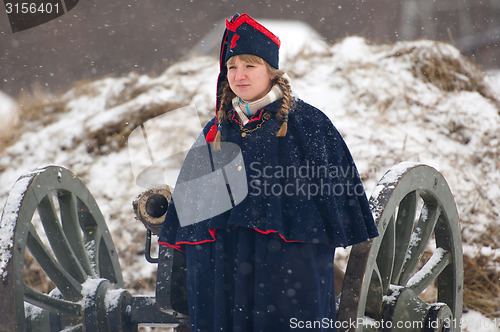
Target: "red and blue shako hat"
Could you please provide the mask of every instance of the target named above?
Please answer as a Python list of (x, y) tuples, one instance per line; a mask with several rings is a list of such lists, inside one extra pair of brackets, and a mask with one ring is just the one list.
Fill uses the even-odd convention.
[(217, 111), (220, 103), (220, 97), (222, 93), (221, 88), (221, 83), (227, 78), (227, 72), (226, 63), (229, 58), (236, 55), (245, 54), (250, 54), (258, 56), (263, 59), (273, 67), (279, 69), (279, 55), (280, 41), (278, 37), (261, 24), (245, 13), (243, 14), (235, 14), (230, 20), (226, 20), (226, 28), (222, 38), (220, 56), (220, 73), (218, 78), (217, 91)]
[[(226, 63), (229, 58), (236, 55), (245, 54), (250, 54), (255, 55), (263, 59), (273, 67), (279, 70), (279, 50), (281, 42), (278, 37), (261, 24), (245, 13), (243, 14), (235, 14), (230, 20), (226, 20), (226, 28), (223, 35), (221, 44), (219, 64), (220, 64), (220, 71), (217, 82), (216, 107), (215, 111), (216, 115), (220, 107), (221, 99), (223, 92), (222, 83), (227, 79), (227, 70)], [(217, 120), (215, 125), (212, 127), (206, 137), (207, 142), (213, 142), (217, 133), (220, 129), (220, 124)]]
[(279, 69), (279, 54), (280, 42), (279, 38), (262, 25), (248, 15), (249, 14), (236, 15), (230, 20), (226, 20), (226, 27), (227, 35), (221, 49), (221, 61), (224, 54), (224, 65), (230, 57), (242, 54), (252, 54), (261, 57), (273, 67)]

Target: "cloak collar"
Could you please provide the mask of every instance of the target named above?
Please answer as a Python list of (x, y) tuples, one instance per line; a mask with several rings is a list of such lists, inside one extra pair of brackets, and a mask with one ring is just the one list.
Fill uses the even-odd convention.
[[(253, 123), (261, 121), (264, 113), (269, 112), (274, 114), (278, 113), (279, 110), (283, 102), (283, 101), (282, 97), (280, 99), (269, 104), (260, 110), (259, 110), (251, 117), (247, 123)], [(231, 103), (227, 106), (226, 113), (227, 114), (229, 119), (234, 122), (239, 123), (241, 122), (238, 116)]]

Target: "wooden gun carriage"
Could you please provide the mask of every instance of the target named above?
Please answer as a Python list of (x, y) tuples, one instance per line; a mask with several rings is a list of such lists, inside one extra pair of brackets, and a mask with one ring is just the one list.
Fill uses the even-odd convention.
[[(83, 183), (71, 172), (61, 167), (49, 166), (21, 176), (15, 184), (7, 200), (0, 223), (0, 331), (137, 331), (139, 325), (171, 326), (179, 330), (188, 329), (189, 323), (184, 262), (183, 253), (160, 245), (157, 258), (151, 257), (151, 237), (161, 226), (169, 199), (166, 189), (152, 189), (143, 193), (134, 204), (138, 218), (143, 220), (147, 226), (146, 259), (157, 264), (156, 296), (135, 296), (125, 289), (117, 254), (108, 228), (95, 200)], [(402, 163), (393, 167), (383, 176), (370, 199), (370, 203), (380, 236), (352, 247), (338, 300), (337, 330), (377, 331), (382, 330), (407, 331), (458, 331), (462, 311), (463, 279), (462, 251), (457, 209), (450, 189), (443, 176), (433, 168), (419, 164)], [(37, 289), (26, 280), (27, 266), (34, 258), (42, 274), (53, 283), (54, 288), (49, 291)]]

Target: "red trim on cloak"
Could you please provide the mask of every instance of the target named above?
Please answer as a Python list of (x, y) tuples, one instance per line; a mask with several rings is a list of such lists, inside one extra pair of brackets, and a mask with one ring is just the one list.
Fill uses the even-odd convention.
[[(216, 239), (216, 229), (210, 229), (209, 232), (212, 237), (212, 239), (204, 240), (195, 242), (191, 242), (185, 241), (178, 242), (174, 245), (164, 242), (157, 242), (160, 244), (169, 247), (173, 248), (182, 252), (186, 251), (182, 249), (182, 245), (194, 245), (206, 243), (210, 242), (214, 242)], [(287, 240), (282, 234), (277, 231), (273, 230), (265, 230), (267, 231), (260, 230), (256, 228), (251, 227), (250, 229), (252, 229), (262, 234), (272, 234), (276, 233), (280, 236), (282, 240), (288, 243), (306, 243), (305, 241)]]
[(180, 251), (185, 252), (183, 251), (181, 246), (184, 245), (194, 245), (201, 244), (209, 242), (214, 242), (216, 238), (216, 229), (210, 229), (209, 232), (212, 237), (212, 239), (204, 240), (196, 242), (192, 242), (184, 241), (176, 242), (176, 244), (174, 245), (164, 242), (157, 242), (160, 244), (169, 247), (171, 247)]
[[(260, 109), (258, 116), (254, 116), (258, 113), (256, 113), (251, 117), (247, 123), (247, 124), (253, 121), (256, 121), (261, 120), (264, 109), (262, 109), (261, 111)], [(236, 111), (233, 110), (233, 113), (232, 120), (238, 123), (241, 123), (239, 119), (236, 115), (237, 115)]]
[(266, 234), (276, 233), (286, 242), (293, 243), (291, 242), (300, 243), (307, 243), (304, 241), (288, 240), (280, 233), (274, 230), (269, 230), (263, 231), (256, 228), (250, 228), (262, 234)]
[(262, 25), (249, 16), (249, 15), (245, 13), (236, 18), (236, 19), (233, 23), (226, 19), (226, 25), (227, 29), (236, 33), (236, 29), (244, 23), (248, 24), (267, 36), (269, 38), (276, 44), (277, 44), (279, 48), (281, 43), (279, 38), (266, 28)]
[(176, 249), (177, 250), (182, 252), (186, 252), (184, 250), (183, 251), (180, 245), (173, 245), (165, 242), (161, 242), (159, 241), (158, 243), (164, 246)]

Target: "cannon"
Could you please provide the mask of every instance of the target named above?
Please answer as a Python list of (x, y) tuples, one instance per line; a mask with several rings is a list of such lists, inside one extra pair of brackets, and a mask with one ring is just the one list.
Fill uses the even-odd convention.
[[(171, 326), (179, 331), (188, 330), (189, 322), (187, 300), (185, 262), (182, 252), (160, 246), (156, 256), (151, 254), (151, 237), (161, 226), (169, 198), (168, 188), (157, 188), (147, 191), (133, 203), (139, 219), (148, 219), (146, 242), (146, 260), (158, 264), (156, 294), (151, 296), (135, 296), (125, 289), (117, 253), (104, 219), (94, 198), (79, 178), (67, 169), (56, 166), (48, 166), (21, 176), (14, 185), (7, 199), (0, 222), (0, 331), (137, 331), (139, 326)], [(433, 168), (422, 164), (402, 163), (393, 167), (382, 177), (369, 201), (380, 236), (352, 247), (347, 264), (341, 292), (337, 299), (337, 331), (351, 331), (458, 331), (462, 311), (463, 277), (462, 251), (457, 209), (450, 189), (444, 177)], [(42, 287), (29, 279), (35, 274), (41, 274), (51, 285)]]

